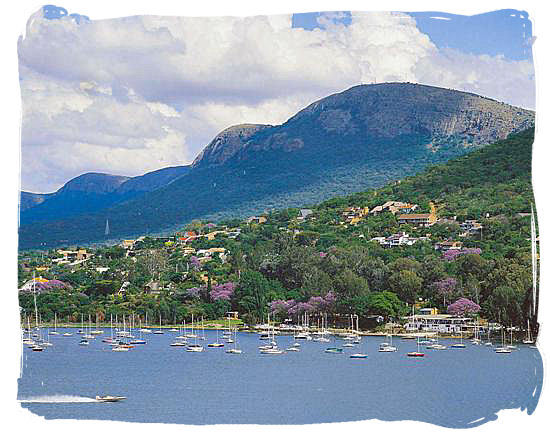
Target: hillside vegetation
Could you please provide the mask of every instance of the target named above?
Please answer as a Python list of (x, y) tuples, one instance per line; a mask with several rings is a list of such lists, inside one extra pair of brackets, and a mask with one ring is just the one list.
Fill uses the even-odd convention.
[[(449, 162), (429, 168), (424, 172), (383, 187), (329, 200), (310, 208), (313, 212), (303, 220), (297, 208), (273, 211), (256, 221), (227, 220), (216, 225), (204, 220), (195, 220), (184, 228), (202, 234), (221, 230), (212, 240), (200, 236), (186, 245), (178, 243), (179, 235), (156, 239), (148, 237), (136, 244), (135, 257), (125, 257), (125, 250), (118, 246), (96, 249), (94, 257), (78, 270), (53, 263), (56, 253), (52, 250), (46, 259), (27, 251), (20, 256), (20, 264), (26, 263), (28, 267), (49, 266), (39, 274), (49, 279), (60, 279), (68, 286), (39, 295), (39, 308), (48, 320), (55, 310), (60, 318), (79, 322), (80, 313), (103, 316), (135, 313), (142, 317), (168, 317), (178, 322), (190, 319), (191, 315), (218, 319), (230, 310), (238, 311), (247, 323), (263, 321), (271, 311), (277, 319), (297, 318), (306, 311), (313, 315), (326, 311), (332, 317), (352, 313), (359, 314), (363, 326), (370, 315), (383, 316), (385, 320), (395, 320), (409, 312), (411, 304), (436, 307), (443, 312), (457, 299), (466, 298), (480, 306), (480, 316), (508, 325), (525, 326), (527, 318), (535, 321), (530, 311), (532, 292), (530, 215), (533, 198), (530, 180), (533, 128)], [(387, 201), (401, 201), (420, 205), (416, 212), (428, 212), (432, 201), (440, 221), (429, 227), (398, 225), (397, 216), (388, 212), (370, 213), (351, 225), (342, 214), (350, 207), (373, 208)], [(410, 245), (383, 247), (374, 238), (395, 234), (402, 231), (419, 240)], [(443, 240), (462, 241), (462, 249), (453, 252), (434, 249)], [(466, 235), (459, 222), (475, 218), (483, 229)], [(20, 294), (23, 312), (32, 313), (32, 295)], [(214, 253), (205, 260), (198, 251), (209, 248), (225, 248), (224, 256)], [(145, 286), (153, 281), (166, 289), (157, 294), (148, 294)], [(23, 283), (30, 275), (21, 268), (20, 279)], [(94, 271), (99, 266), (109, 267), (105, 274)], [(241, 232), (235, 239), (229, 234), (238, 228)], [(125, 281), (125, 293), (118, 291)], [(193, 251), (184, 251), (184, 247), (192, 247)]]

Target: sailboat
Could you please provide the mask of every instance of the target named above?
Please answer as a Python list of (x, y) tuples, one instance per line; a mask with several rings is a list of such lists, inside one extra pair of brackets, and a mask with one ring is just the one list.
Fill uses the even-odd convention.
[(145, 328), (140, 328), (139, 332), (144, 333), (152, 333), (152, 331), (150, 329), (146, 328), (147, 326), (147, 312), (146, 310), (145, 318)]
[(231, 354), (242, 354), (242, 350), (237, 348), (237, 326), (235, 325), (234, 333), (234, 337), (233, 341), (234, 345), (233, 348), (226, 350), (226, 353)]
[[(197, 343), (193, 343), (193, 344), (188, 345), (186, 351), (191, 352), (202, 352), (204, 351), (204, 347), (201, 345)], [(193, 324), (194, 326), (193, 318), (193, 314), (192, 317), (192, 327), (191, 331), (193, 335), (194, 338), (198, 338), (196, 334), (193, 334)]]
[(527, 323), (527, 336), (522, 342), (525, 344), (534, 344), (534, 340), (532, 338), (530, 330), (530, 323), (528, 318)]
[(216, 341), (217, 342), (208, 344), (208, 347), (223, 347), (224, 345), (224, 344), (219, 342), (219, 331), (220, 330), (216, 329)]
[(419, 337), (417, 337), (417, 351), (409, 352), (407, 354), (408, 357), (424, 357), (425, 354), (424, 353), (420, 351), (420, 344)]
[(478, 325), (477, 318), (474, 327), (474, 338), (473, 338), (471, 343), (474, 345), (479, 345), (481, 341), (479, 337)]
[(159, 314), (159, 329), (154, 331), (153, 330), (153, 334), (163, 334), (165, 333), (161, 330), (162, 328), (162, 316), (163, 315)]
[(34, 341), (34, 344), (29, 347), (34, 351), (43, 351), (44, 347), (41, 343), (42, 339), (40, 329), (39, 321), (39, 317), (37, 309), (36, 294), (35, 277), (33, 272), (33, 293), (34, 303), (35, 313), (36, 329), (38, 336), (38, 340)]
[(463, 339), (462, 328), (460, 330), (460, 343), (456, 343), (451, 345), (450, 347), (453, 348), (457, 348), (462, 349), (460, 348), (464, 348), (467, 346), (463, 343)]
[(395, 352), (398, 350), (396, 346), (393, 346), (392, 341), (392, 336), (393, 335), (390, 334), (386, 335), (386, 341), (381, 343), (379, 346), (379, 352)]
[(49, 332), (50, 335), (59, 335), (59, 333), (57, 331), (57, 316), (55, 312), (54, 315), (54, 330)]
[(427, 349), (440, 350), (444, 350), (448, 347), (439, 343), (439, 337), (438, 333), (436, 333), (436, 337), (434, 342), (426, 346)]
[(503, 327), (501, 331), (502, 333), (502, 345), (499, 347), (495, 348), (495, 353), (505, 353), (507, 354), (512, 352), (512, 350), (505, 346), (505, 340), (504, 331)]
[(268, 331), (271, 330), (271, 342), (269, 345), (261, 346), (259, 348), (261, 354), (283, 354), (286, 352), (284, 351), (279, 349), (277, 345), (277, 343), (275, 339), (274, 329), (275, 328), (270, 326), (269, 315), (268, 316)]
[(492, 343), (490, 339), (490, 331), (491, 327), (489, 322), (487, 322), (487, 342), (485, 342), (485, 346), (492, 346)]
[(96, 329), (91, 331), (90, 332), (91, 335), (96, 335), (103, 334), (103, 330), (100, 330), (98, 327), (98, 315), (96, 312)]
[(518, 348), (517, 346), (513, 344), (513, 327), (511, 324), (510, 329), (510, 345), (507, 345), (506, 348), (513, 350), (517, 350)]

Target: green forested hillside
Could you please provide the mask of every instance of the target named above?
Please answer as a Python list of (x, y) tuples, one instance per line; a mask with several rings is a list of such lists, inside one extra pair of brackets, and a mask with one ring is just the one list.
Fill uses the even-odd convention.
[[(384, 187), (326, 201), (315, 207), (305, 220), (299, 218), (299, 208), (271, 211), (261, 223), (231, 220), (214, 224), (197, 220), (184, 228), (200, 233), (241, 230), (236, 239), (223, 232), (209, 240), (203, 236), (188, 244), (196, 250), (186, 255), (174, 236), (171, 241), (148, 238), (139, 243), (135, 258), (126, 258), (119, 246), (98, 249), (94, 258), (79, 271), (52, 262), (55, 252), (43, 259), (29, 252), (21, 255), (21, 263), (26, 262), (31, 266), (50, 265), (39, 274), (49, 279), (54, 278), (70, 283), (70, 288), (40, 295), (40, 307), (52, 313), (64, 302), (62, 318), (78, 320), (80, 312), (94, 314), (127, 313), (172, 316), (178, 321), (199, 315), (215, 318), (235, 309), (246, 322), (262, 321), (271, 309), (277, 319), (295, 318), (306, 310), (313, 314), (324, 311), (334, 314), (358, 313), (363, 323), (372, 314), (393, 320), (406, 313), (412, 302), (435, 307), (442, 311), (459, 298), (466, 298), (481, 306), (480, 316), (506, 324), (524, 326), (530, 314), (532, 293), (530, 213), (533, 197), (530, 179), (533, 132), (531, 128), (460, 158)], [(401, 201), (421, 205), (417, 212), (428, 212), (430, 201), (435, 204), (439, 222), (429, 227), (399, 225), (393, 213), (368, 214), (351, 225), (342, 214), (349, 206), (373, 209), (387, 201)], [(383, 247), (373, 238), (395, 234), (402, 231), (419, 240), (410, 245)], [(225, 259), (215, 255), (208, 261), (199, 261), (199, 248), (226, 248)], [(453, 253), (436, 250), (436, 244), (445, 240), (462, 242), (462, 249)], [(467, 236), (459, 222), (474, 218), (483, 228)], [(147, 294), (143, 289), (152, 280), (168, 289), (160, 294)], [(25, 311), (32, 311), (32, 297), (22, 294), (20, 300)], [(109, 267), (108, 272), (100, 274), (94, 271), (95, 266)], [(117, 294), (123, 282), (127, 282), (124, 295)], [(21, 283), (29, 275), (20, 271)]]

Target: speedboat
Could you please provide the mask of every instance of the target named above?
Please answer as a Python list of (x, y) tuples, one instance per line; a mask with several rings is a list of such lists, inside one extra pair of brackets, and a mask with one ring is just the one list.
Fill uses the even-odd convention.
[(96, 396), (96, 400), (100, 402), (118, 402), (126, 399), (126, 397), (120, 396), (111, 396), (109, 395), (99, 396), (100, 395)]
[(72, 336), (72, 333), (63, 333), (63, 336), (70, 337), (68, 336)]
[(327, 348), (325, 349), (325, 353), (343, 353), (343, 349), (342, 348), (330, 347), (332, 348)]
[(367, 358), (368, 356), (367, 354), (355, 353), (357, 354), (352, 354), (348, 357), (353, 358)]
[(89, 341), (85, 339), (82, 339), (79, 343), (80, 346), (85, 346), (89, 345)]

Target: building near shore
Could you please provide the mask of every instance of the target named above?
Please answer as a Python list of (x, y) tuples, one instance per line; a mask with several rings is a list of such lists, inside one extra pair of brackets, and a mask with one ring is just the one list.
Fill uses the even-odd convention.
[(433, 314), (412, 315), (405, 318), (408, 320), (404, 327), (406, 331), (415, 332), (435, 332), (443, 334), (455, 334), (466, 330), (471, 326), (473, 321), (472, 318), (460, 317), (447, 314)]

